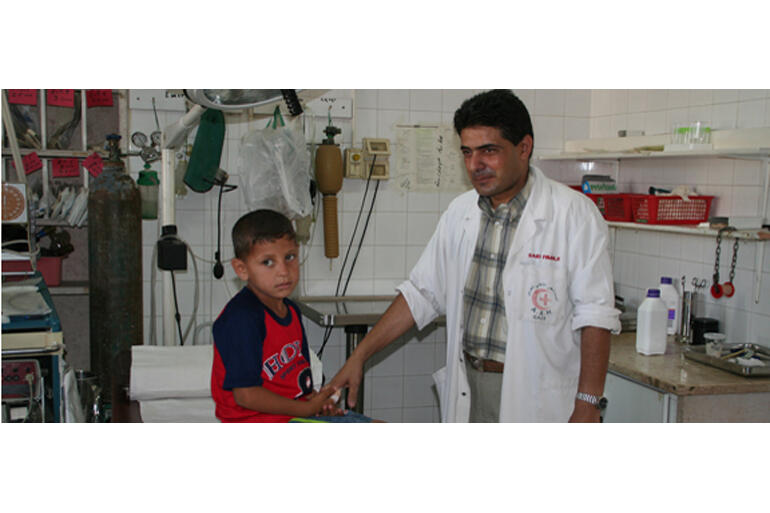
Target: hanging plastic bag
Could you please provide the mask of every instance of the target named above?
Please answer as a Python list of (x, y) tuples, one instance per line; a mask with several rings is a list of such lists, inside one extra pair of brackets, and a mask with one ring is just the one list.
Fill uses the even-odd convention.
[(242, 189), (245, 202), (249, 210), (264, 209), (271, 209), (282, 213), (291, 219), (304, 217), (310, 214), (312, 209), (310, 194), (310, 155), (303, 134), (285, 125), (277, 107), (272, 120), (264, 130), (251, 131), (243, 136), (239, 151), (238, 167), (242, 180)]

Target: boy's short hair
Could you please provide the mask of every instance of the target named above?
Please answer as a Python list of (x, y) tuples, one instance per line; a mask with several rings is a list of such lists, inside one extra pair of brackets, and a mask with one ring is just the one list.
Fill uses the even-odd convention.
[(235, 224), (232, 230), (232, 239), (236, 258), (243, 260), (247, 258), (253, 245), (258, 242), (273, 241), (286, 237), (296, 241), (296, 233), (290, 220), (281, 213), (266, 209), (261, 209), (244, 214)]
[(454, 126), (458, 136), (464, 128), (475, 126), (485, 126), (497, 128), (501, 131), (501, 136), (515, 145), (519, 144), (526, 134), (534, 138), (533, 130), (530, 116), (525, 105), (511, 90), (503, 89), (498, 89), (480, 93), (464, 101), (454, 114)]

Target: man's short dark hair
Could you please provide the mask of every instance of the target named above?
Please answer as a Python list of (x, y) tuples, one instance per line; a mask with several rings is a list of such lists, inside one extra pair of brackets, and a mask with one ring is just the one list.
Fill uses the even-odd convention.
[(296, 240), (296, 234), (290, 220), (281, 213), (266, 209), (261, 209), (244, 214), (235, 224), (232, 230), (232, 239), (236, 258), (245, 260), (249, 254), (253, 245), (258, 242), (267, 241), (271, 242), (287, 236), (292, 240)]
[(501, 132), (502, 137), (510, 141), (515, 145), (519, 144), (525, 135), (530, 135), (534, 140), (534, 136), (530, 116), (524, 104), (511, 90), (499, 89), (480, 93), (464, 101), (454, 116), (454, 126), (458, 136), (464, 128), (476, 126), (484, 126), (498, 128)]

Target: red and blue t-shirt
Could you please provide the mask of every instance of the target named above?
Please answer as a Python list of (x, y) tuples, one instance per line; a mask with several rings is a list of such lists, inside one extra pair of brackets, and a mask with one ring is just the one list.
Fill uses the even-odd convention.
[(312, 391), (313, 386), (307, 342), (299, 309), (291, 300), (283, 299), (289, 310), (282, 319), (264, 305), (249, 288), (245, 287), (231, 299), (213, 325), (214, 353), (211, 384), (212, 394), (216, 406), (215, 415), (221, 422), (284, 422), (290, 420), (290, 416), (263, 413), (241, 407), (236, 403), (232, 392), (233, 388), (260, 386), (284, 397), (297, 399)]

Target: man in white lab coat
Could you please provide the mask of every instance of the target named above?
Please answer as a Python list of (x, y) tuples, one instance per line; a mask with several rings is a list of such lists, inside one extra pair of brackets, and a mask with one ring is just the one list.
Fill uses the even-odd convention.
[(439, 315), (447, 315), (447, 365), (434, 375), (440, 397), (441, 419), (445, 422), (528, 422), (599, 421), (602, 396), (608, 364), (611, 332), (620, 332), (619, 313), (614, 307), (613, 281), (608, 250), (608, 228), (593, 202), (583, 195), (547, 178), (541, 171), (529, 164), (534, 142), (531, 121), (525, 106), (509, 89), (484, 92), (466, 100), (455, 114), (454, 125), (460, 137), (467, 173), (475, 189), (460, 195), (450, 204), (408, 280), (398, 286), (399, 294), (377, 324), (371, 329), (329, 385), (348, 388), (348, 406), (354, 406), (366, 359), (416, 325), (420, 330)]

